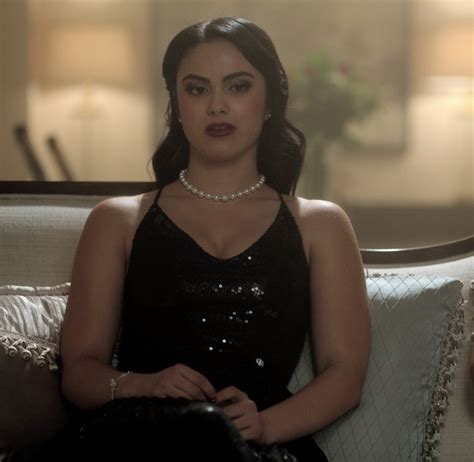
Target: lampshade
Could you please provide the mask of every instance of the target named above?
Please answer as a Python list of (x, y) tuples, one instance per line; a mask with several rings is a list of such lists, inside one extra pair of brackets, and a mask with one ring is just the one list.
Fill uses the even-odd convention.
[(466, 25), (465, 24), (442, 28), (434, 31), (431, 37), (425, 58), (425, 73), (428, 75), (445, 76), (474, 76), (474, 30), (471, 24)]
[(133, 82), (135, 65), (133, 58), (131, 33), (126, 27), (112, 25), (97, 25), (77, 25), (57, 26), (48, 31), (48, 40), (44, 66), (44, 70), (49, 82), (58, 85), (69, 85), (87, 83), (127, 86)]

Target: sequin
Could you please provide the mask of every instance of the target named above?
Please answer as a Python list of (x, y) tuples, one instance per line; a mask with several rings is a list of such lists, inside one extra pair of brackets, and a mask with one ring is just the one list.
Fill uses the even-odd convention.
[(119, 369), (147, 373), (165, 369), (177, 363), (185, 364), (200, 370), (218, 390), (231, 385), (237, 385), (263, 408), (287, 395), (287, 385), (298, 362), (309, 325), (309, 274), (300, 233), (290, 212), (282, 201), (280, 210), (270, 228), (247, 250), (229, 259), (213, 258), (168, 218), (157, 204), (149, 209), (136, 231), (124, 288), (124, 301), (122, 331), (118, 361)]
[(251, 289), (252, 293), (257, 297), (261, 297), (265, 292), (264, 291), (258, 284), (254, 284)]

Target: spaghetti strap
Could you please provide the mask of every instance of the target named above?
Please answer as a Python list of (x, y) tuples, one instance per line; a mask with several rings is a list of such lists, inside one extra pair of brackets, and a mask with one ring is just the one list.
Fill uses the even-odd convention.
[(155, 193), (155, 197), (153, 203), (154, 206), (157, 206), (158, 201), (163, 188), (159, 188), (156, 194)]

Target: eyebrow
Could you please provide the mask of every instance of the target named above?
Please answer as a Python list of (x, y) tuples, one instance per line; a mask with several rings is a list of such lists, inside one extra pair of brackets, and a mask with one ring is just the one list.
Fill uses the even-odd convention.
[[(228, 75), (223, 78), (223, 81), (231, 80), (231, 79), (243, 76), (247, 76), (253, 79), (256, 78), (251, 73), (243, 71), (239, 71), (241, 72), (236, 72)], [(182, 80), (182, 82), (188, 79), (192, 79), (200, 81), (207, 83), (211, 83), (209, 79), (205, 77), (193, 74), (187, 74)]]

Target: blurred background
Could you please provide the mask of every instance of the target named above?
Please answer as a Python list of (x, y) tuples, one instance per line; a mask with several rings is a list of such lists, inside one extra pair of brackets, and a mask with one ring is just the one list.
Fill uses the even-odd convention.
[(474, 234), (474, 92), (474, 3), (470, 0), (39, 0), (0, 0), (0, 182), (32, 180), (61, 181), (153, 181), (149, 160), (163, 134), (167, 96), (161, 74), (161, 61), (167, 44), (178, 31), (189, 24), (219, 16), (243, 16), (259, 24), (272, 38), (289, 77), (290, 95), (288, 118), (305, 132), (308, 143), (307, 155), (297, 194), (309, 198), (321, 198), (339, 203), (349, 214), (362, 247), (414, 247), (456, 240)]

